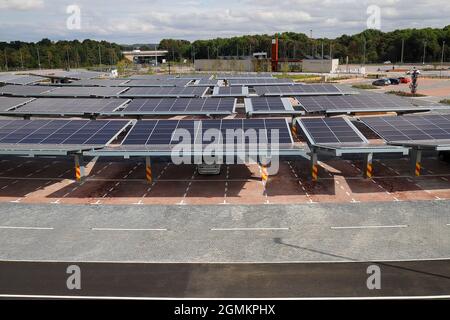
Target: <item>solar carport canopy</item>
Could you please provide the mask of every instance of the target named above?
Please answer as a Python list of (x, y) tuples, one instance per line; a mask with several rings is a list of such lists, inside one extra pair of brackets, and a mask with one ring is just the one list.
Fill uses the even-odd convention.
[(352, 125), (348, 119), (344, 118), (303, 118), (298, 120), (299, 123), (307, 138), (309, 143), (313, 145), (321, 144), (325, 144), (362, 143), (366, 143), (368, 142), (362, 134)]
[(113, 97), (118, 95), (127, 89), (126, 88), (112, 87), (58, 87), (53, 90), (40, 94), (40, 96), (59, 97)]
[(256, 78), (254, 79), (241, 79), (229, 80), (229, 85), (232, 86), (269, 86), (276, 85), (280, 86), (285, 85), (293, 85), (294, 83), (292, 79), (282, 79), (274, 78), (266, 79), (264, 78), (260, 79)]
[(236, 99), (232, 98), (162, 98), (153, 98), (151, 99), (134, 99), (122, 110), (118, 113), (125, 115), (228, 115), (233, 113), (236, 105)]
[(191, 80), (187, 79), (167, 79), (163, 80), (155, 79), (133, 79), (128, 82), (127, 82), (120, 86), (131, 87), (176, 87), (174, 86), (183, 87), (187, 85), (187, 84), (191, 82)]
[(414, 115), (398, 117), (373, 117), (361, 118), (360, 121), (389, 143), (399, 145), (424, 147), (425, 148), (434, 148), (444, 150), (450, 149), (450, 115), (433, 115)]
[(0, 111), (8, 111), (8, 110), (16, 108), (24, 104), (33, 100), (33, 98), (29, 98), (11, 97), (1, 97), (0, 95)]
[(384, 112), (393, 111), (391, 112), (412, 111), (427, 111), (434, 108), (431, 106), (415, 106), (410, 100), (392, 95), (382, 94), (362, 94), (358, 95), (336, 96), (304, 96), (296, 97), (299, 102), (302, 109), (309, 113), (343, 113), (366, 112), (376, 112), (380, 111)]
[(157, 87), (139, 88), (133, 87), (128, 90), (120, 95), (121, 97), (134, 98), (139, 98), (168, 97), (197, 97), (201, 96), (205, 93), (207, 89), (202, 87)]
[(130, 100), (126, 99), (111, 99), (89, 98), (38, 98), (15, 109), (8, 112), (10, 114), (38, 115), (73, 115), (96, 114), (108, 113), (113, 112), (122, 107)]
[(119, 86), (123, 85), (129, 81), (130, 80), (120, 79), (82, 79), (84, 80), (79, 80), (68, 83), (62, 84), (64, 86), (70, 86), (89, 87), (110, 87)]
[[(215, 129), (220, 131), (222, 141), (215, 141), (218, 143), (227, 143), (231, 142), (227, 138), (228, 130), (235, 130), (240, 129), (242, 135), (246, 130), (253, 129), (258, 133), (262, 129), (264, 141), (271, 143), (272, 131), (277, 130), (279, 138), (278, 144), (294, 144), (287, 121), (284, 119), (232, 119), (228, 120), (143, 120), (136, 123), (123, 142), (121, 146), (145, 145), (173, 145), (181, 142), (173, 136), (177, 129), (183, 129), (190, 133), (191, 137), (191, 145), (195, 141), (208, 144), (212, 141), (203, 134), (209, 129)], [(237, 140), (233, 135), (231, 143), (235, 143)], [(249, 142), (244, 136), (242, 141)]]
[(130, 121), (117, 120), (105, 121), (101, 120), (97, 121), (87, 120), (0, 120), (0, 153), (5, 154), (19, 154), (22, 152), (41, 152), (47, 154), (63, 154), (71, 151), (90, 150), (108, 145), (112, 141), (129, 125)]
[(244, 99), (245, 108), (247, 113), (251, 115), (254, 114), (280, 115), (285, 114), (290, 115), (301, 114), (302, 112), (294, 109), (290, 101), (290, 98), (274, 97), (253, 97)]
[(295, 85), (275, 86), (256, 86), (255, 89), (256, 93), (260, 96), (286, 96), (321, 95), (342, 95), (347, 93), (342, 92), (339, 88), (334, 85), (330, 84), (293, 84)]
[(49, 92), (55, 89), (54, 87), (44, 86), (36, 86), (16, 85), (5, 85), (7, 86), (0, 87), (0, 94), (3, 95), (22, 97), (35, 97), (39, 96), (44, 93)]
[(0, 83), (4, 84), (21, 85), (26, 85), (35, 83), (47, 79), (39, 76), (27, 75), (23, 75), (3, 74), (5, 75), (0, 75)]
[(216, 86), (213, 90), (213, 97), (241, 97), (248, 96), (249, 92), (247, 87), (239, 86), (233, 87)]

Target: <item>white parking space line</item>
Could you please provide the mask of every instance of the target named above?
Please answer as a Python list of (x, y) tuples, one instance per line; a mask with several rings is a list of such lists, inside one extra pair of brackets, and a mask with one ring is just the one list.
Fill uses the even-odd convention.
[(273, 227), (275, 228), (270, 227), (262, 228), (258, 228), (254, 227), (256, 228), (212, 228), (209, 230), (214, 231), (286, 231), (291, 230), (288, 228), (279, 228)]
[(54, 230), (54, 228), (46, 227), (31, 227), (13, 226), (0, 226), (0, 229), (11, 229), (28, 230)]
[(392, 228), (406, 228), (409, 226), (407, 225), (381, 225), (377, 226), (348, 226), (336, 227), (332, 227), (330, 228), (334, 230), (347, 229), (373, 229)]
[(91, 228), (92, 231), (168, 231), (167, 229), (163, 228)]

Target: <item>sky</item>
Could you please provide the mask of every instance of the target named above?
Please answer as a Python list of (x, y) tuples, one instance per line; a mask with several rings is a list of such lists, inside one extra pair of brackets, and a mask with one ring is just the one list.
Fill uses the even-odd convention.
[(225, 0), (221, 1), (205, 0), (33, 0), (0, 0), (0, 41), (37, 41), (43, 38), (54, 40), (91, 39), (112, 41), (123, 44), (146, 43), (157, 43), (164, 38), (193, 40), (261, 33), (272, 34), (285, 31), (302, 32), (309, 35), (312, 29), (314, 38), (323, 37), (333, 38), (344, 34), (356, 34), (371, 26), (386, 31), (404, 28), (443, 27), (450, 24), (450, 0), (444, 0), (253, 0)]

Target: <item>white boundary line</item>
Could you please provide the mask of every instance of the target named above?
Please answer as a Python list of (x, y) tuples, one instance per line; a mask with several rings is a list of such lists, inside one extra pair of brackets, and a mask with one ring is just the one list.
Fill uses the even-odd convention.
[(280, 230), (289, 230), (289, 228), (278, 228), (274, 227), (274, 228), (269, 227), (265, 227), (259, 228), (254, 227), (252, 228), (212, 228), (209, 230), (214, 231), (261, 231)]
[(399, 296), (355, 297), (339, 297), (297, 298), (232, 298), (187, 298), (155, 297), (131, 297), (109, 296), (75, 296), (53, 295), (30, 295), (8, 294), (0, 294), (0, 298), (25, 298), (48, 299), (85, 299), (108, 300), (118, 299), (123, 300), (196, 300), (201, 301), (212, 300), (216, 301), (233, 300), (247, 301), (256, 300), (262, 301), (273, 300), (289, 300), (293, 301), (308, 300), (407, 300), (440, 299), (450, 299), (450, 295), (417, 296)]
[(48, 227), (26, 227), (8, 226), (0, 226), (0, 229), (13, 229), (30, 230), (54, 230), (54, 228)]
[(99, 261), (94, 260), (80, 261), (74, 260), (70, 261), (64, 260), (50, 260), (10, 259), (0, 259), (0, 263), (5, 262), (19, 262), (42, 263), (58, 263), (75, 264), (79, 263), (88, 264), (215, 264), (219, 265), (226, 264), (300, 264), (327, 264), (340, 263), (338, 264), (347, 263), (387, 263), (410, 262), (444, 261), (450, 261), (450, 257), (445, 257), (441, 258), (430, 258), (408, 259), (393, 259), (389, 260), (385, 259), (355, 260), (337, 260), (333, 261), (327, 260), (320, 261), (315, 260), (303, 261), (294, 260), (290, 261), (285, 260), (277, 261), (223, 261), (212, 262), (210, 261), (144, 261), (134, 260), (127, 261), (97, 260)]
[(167, 229), (161, 228), (144, 228), (140, 229), (126, 228), (91, 228), (92, 231), (167, 231)]
[(367, 229), (386, 228), (406, 228), (409, 226), (407, 225), (382, 225), (378, 226), (351, 226), (333, 227), (329, 227), (334, 230), (345, 229)]

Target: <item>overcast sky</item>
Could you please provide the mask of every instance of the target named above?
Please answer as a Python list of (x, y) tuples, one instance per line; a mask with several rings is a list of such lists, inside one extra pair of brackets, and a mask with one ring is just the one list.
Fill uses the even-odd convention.
[[(45, 37), (53, 40), (68, 39), (99, 39), (124, 43), (155, 43), (164, 37), (192, 40), (247, 34), (266, 33), (272, 34), (276, 32), (287, 31), (302, 32), (308, 34), (312, 28), (314, 37), (334, 37), (345, 33), (350, 34), (358, 33), (367, 28), (367, 8), (371, 5), (377, 5), (381, 10), (381, 30), (388, 31), (400, 28), (415, 27), (443, 27), (450, 24), (450, 0), (254, 0), (226, 0), (220, 1), (204, 0), (35, 0), (0, 0), (0, 41), (22, 40), (27, 41), (36, 41)], [(81, 22), (80, 29), (67, 29), (67, 20), (69, 16), (66, 12), (68, 5), (77, 5), (81, 12)]]

